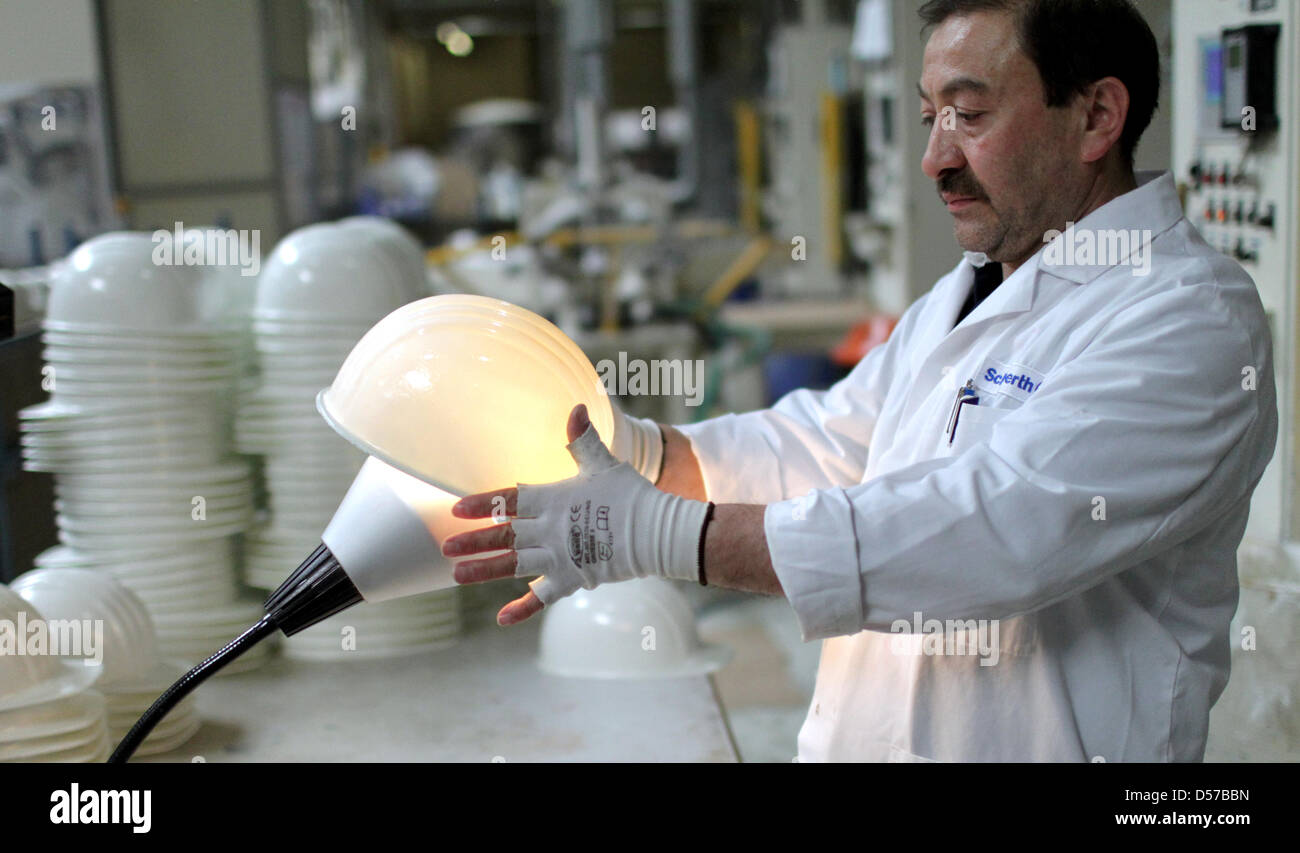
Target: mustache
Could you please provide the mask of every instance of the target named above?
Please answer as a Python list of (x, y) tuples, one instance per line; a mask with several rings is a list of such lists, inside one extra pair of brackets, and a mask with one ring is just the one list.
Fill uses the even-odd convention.
[(962, 171), (941, 175), (937, 182), (937, 190), (939, 194), (950, 194), (969, 197), (979, 200), (987, 200), (987, 196), (977, 180), (968, 171)]

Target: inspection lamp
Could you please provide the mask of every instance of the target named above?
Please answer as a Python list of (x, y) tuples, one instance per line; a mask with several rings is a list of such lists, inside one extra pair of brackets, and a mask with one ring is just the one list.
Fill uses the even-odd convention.
[(440, 295), (411, 302), (383, 318), (359, 340), (329, 386), (317, 395), (317, 409), (336, 432), (369, 455), (314, 550), (265, 602), (266, 616), (170, 687), (137, 722), (108, 761), (124, 763), (170, 709), (208, 677), (278, 629), (288, 637), (362, 601), (381, 601), (453, 587), (452, 564), (441, 553), (441, 540), (482, 523), (451, 517), (450, 508), (460, 497), (516, 483), (548, 483), (579, 473), (567, 446), (566, 424), (572, 407), (584, 403), (598, 434), (613, 438), (614, 413), (604, 387), (583, 351), (557, 327), (534, 313), (504, 301), (472, 295)]

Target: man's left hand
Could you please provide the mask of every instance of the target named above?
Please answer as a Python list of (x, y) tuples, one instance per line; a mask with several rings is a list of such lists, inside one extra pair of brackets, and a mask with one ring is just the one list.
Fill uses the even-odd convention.
[(453, 515), (463, 518), (501, 518), (501, 508), (512, 521), (450, 537), (443, 546), (445, 556), (458, 557), (505, 549), (506, 554), (458, 563), (454, 577), (458, 583), (482, 582), (512, 576), (542, 575), (531, 583), (531, 592), (503, 607), (497, 619), (503, 626), (525, 620), (547, 605), (582, 588), (591, 589), (600, 584), (653, 575), (693, 581), (699, 574), (698, 555), (708, 505), (659, 491), (628, 464), (621, 463), (610, 454), (591, 425), (584, 406), (572, 411), (568, 424), (569, 450), (580, 468), (577, 476), (546, 485), (525, 485), (465, 497), (452, 508)]

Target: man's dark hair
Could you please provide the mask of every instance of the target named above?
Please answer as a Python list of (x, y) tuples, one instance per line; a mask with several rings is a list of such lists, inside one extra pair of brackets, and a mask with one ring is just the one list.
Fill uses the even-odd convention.
[(985, 11), (1001, 11), (1014, 13), (1021, 47), (1038, 68), (1049, 107), (1062, 107), (1090, 84), (1105, 77), (1115, 77), (1125, 84), (1131, 101), (1119, 143), (1125, 165), (1132, 169), (1133, 153), (1156, 108), (1160, 83), (1159, 54), (1156, 40), (1148, 24), (1129, 0), (929, 0), (918, 10), (926, 31), (953, 16)]

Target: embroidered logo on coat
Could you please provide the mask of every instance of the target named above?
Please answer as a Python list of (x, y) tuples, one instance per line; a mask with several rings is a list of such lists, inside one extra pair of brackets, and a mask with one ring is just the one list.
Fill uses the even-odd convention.
[(975, 377), (974, 384), (978, 390), (1005, 395), (1024, 403), (1043, 383), (1043, 375), (1037, 371), (1023, 366), (1004, 363), (993, 359), (989, 359), (983, 362), (979, 374)]

